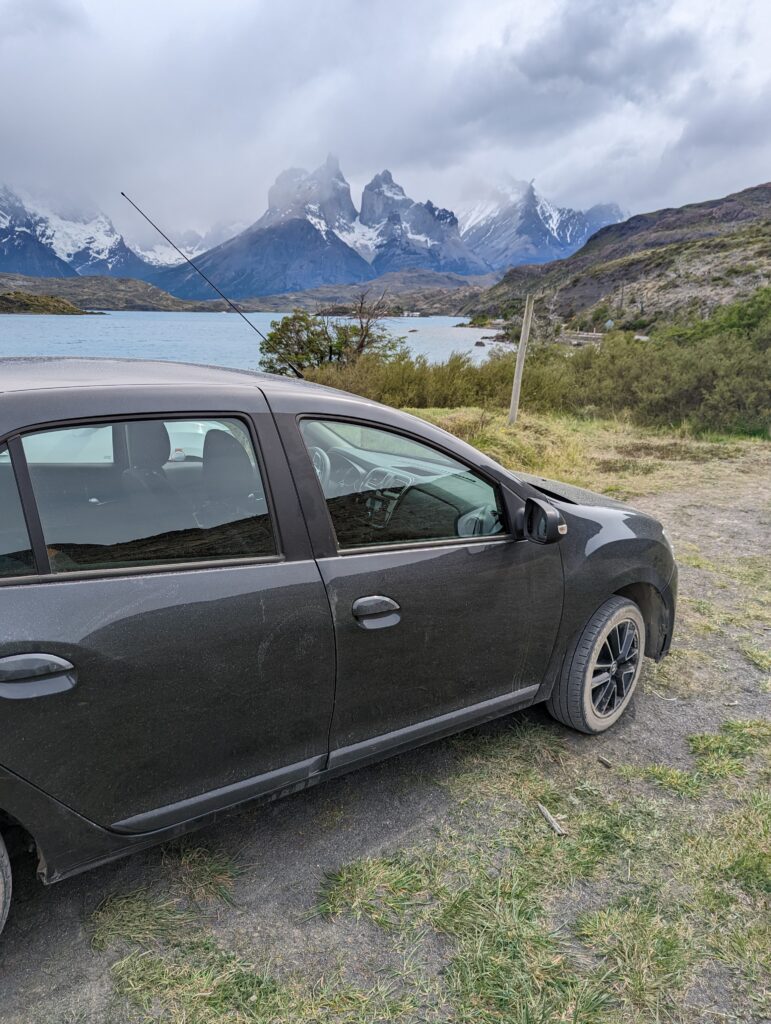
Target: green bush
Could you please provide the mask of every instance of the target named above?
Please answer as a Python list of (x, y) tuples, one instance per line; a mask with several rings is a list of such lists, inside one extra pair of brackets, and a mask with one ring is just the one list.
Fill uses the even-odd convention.
[[(557, 345), (533, 345), (528, 354), (522, 388), (522, 407), (538, 412), (558, 412), (601, 417), (626, 415), (641, 425), (664, 426), (686, 425), (698, 431), (766, 434), (771, 418), (771, 287), (758, 290), (751, 298), (718, 309), (709, 319), (661, 329), (649, 340), (636, 340), (631, 333), (615, 332), (606, 335), (601, 345), (575, 350)], [(396, 406), (419, 408), (468, 406), (503, 407), (508, 405), (516, 356), (513, 352), (493, 349), (485, 362), (475, 365), (468, 356), (456, 353), (443, 363), (429, 363), (425, 358), (401, 352), (391, 359), (372, 352), (347, 365), (330, 364), (307, 371), (311, 379)]]

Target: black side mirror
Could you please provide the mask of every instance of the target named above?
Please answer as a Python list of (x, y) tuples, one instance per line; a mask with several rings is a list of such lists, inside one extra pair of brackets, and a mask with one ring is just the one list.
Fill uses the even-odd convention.
[(527, 498), (524, 508), (521, 513), (519, 534), (524, 538), (540, 544), (549, 544), (559, 541), (563, 535), (567, 533), (567, 527), (557, 509), (545, 500), (537, 498)]

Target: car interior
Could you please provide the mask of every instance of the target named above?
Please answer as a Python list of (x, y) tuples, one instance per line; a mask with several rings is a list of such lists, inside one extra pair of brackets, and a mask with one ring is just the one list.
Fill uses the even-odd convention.
[(505, 531), (505, 518), (498, 489), (464, 465), (432, 448), (386, 431), (338, 421), (302, 420), (301, 430), (326, 500), (340, 548), (496, 535)]
[[(247, 431), (237, 420), (207, 422), (198, 451), (189, 453), (177, 446), (172, 453), (171, 435), (180, 428), (179, 421), (139, 420), (112, 424), (108, 427), (64, 428), (25, 438), (25, 452), (52, 570), (56, 572), (174, 562), (273, 555), (276, 550), (266, 497)], [(83, 431), (101, 431), (104, 436), (97, 443)], [(13, 538), (3, 539), (3, 547), (10, 551)], [(65, 437), (69, 431), (80, 431), (80, 436)]]

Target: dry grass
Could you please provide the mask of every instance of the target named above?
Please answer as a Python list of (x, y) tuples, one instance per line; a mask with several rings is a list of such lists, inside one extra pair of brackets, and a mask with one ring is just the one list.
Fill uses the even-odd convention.
[(624, 499), (638, 495), (655, 493), (689, 480), (707, 479), (713, 462), (750, 457), (765, 446), (762, 441), (695, 437), (685, 431), (670, 433), (640, 427), (623, 420), (600, 420), (522, 412), (515, 426), (509, 426), (504, 412), (475, 408), (458, 409), (414, 409), (409, 411), (460, 437), (509, 468), (564, 481)]

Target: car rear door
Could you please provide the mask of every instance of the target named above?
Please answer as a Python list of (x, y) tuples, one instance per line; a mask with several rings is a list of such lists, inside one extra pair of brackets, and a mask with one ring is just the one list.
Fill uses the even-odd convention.
[[(304, 410), (289, 395), (268, 395), (288, 451), (331, 604), (337, 641), (337, 689), (330, 743), (330, 767), (365, 760), (388, 748), (413, 743), (422, 736), (457, 729), (472, 708), (477, 719), (492, 717), (533, 698), (546, 672), (560, 618), (562, 605), (562, 569), (558, 545), (544, 546), (516, 540), (510, 533), (501, 481), (452, 454), (445, 435), (425, 425), (425, 435), (406, 436), (399, 415), (357, 402), (304, 396)], [(355, 466), (334, 481), (325, 498), (313, 468), (325, 473), (324, 447), (333, 464), (341, 454), (361, 463), (368, 475), (357, 480)], [(341, 444), (329, 441), (328, 428), (339, 433)], [(361, 438), (352, 448), (346, 448), (359, 431)], [(396, 526), (391, 506), (401, 509)]]
[[(335, 653), (329, 605), (273, 421), (259, 389), (233, 387), (228, 395), (145, 389), (140, 393), (110, 389), (89, 393), (77, 419), (68, 414), (68, 399), (51, 395), (49, 405), (65, 413), (56, 424), (39, 424), (10, 436), (0, 455), (0, 499), (4, 523), (0, 549), (0, 763), (93, 821), (128, 833), (160, 828), (307, 778), (325, 766), (333, 701)], [(23, 497), (27, 525), (20, 523), (17, 490)]]

